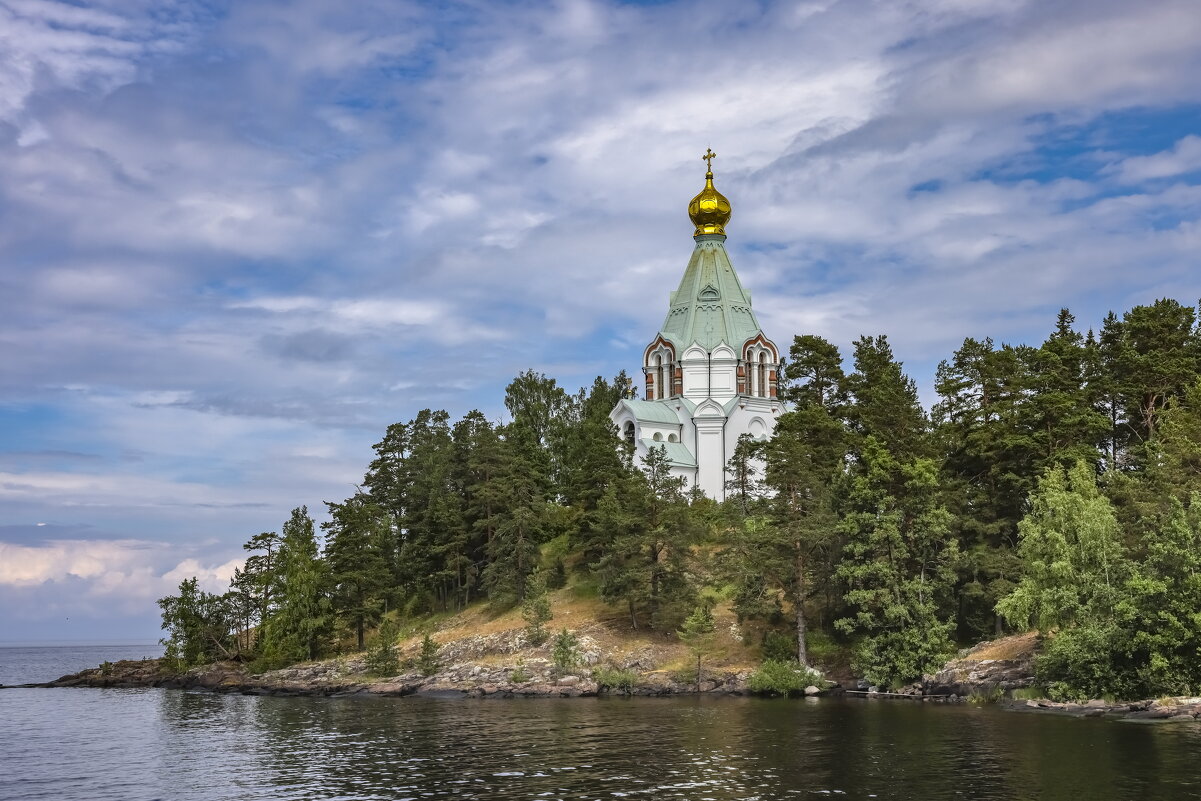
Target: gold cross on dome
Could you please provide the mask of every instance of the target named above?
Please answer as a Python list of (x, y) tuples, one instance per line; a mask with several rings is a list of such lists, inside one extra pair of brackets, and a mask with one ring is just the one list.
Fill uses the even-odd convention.
[(706, 154), (702, 156), (702, 160), (705, 160), (707, 164), (707, 169), (711, 172), (711, 163), (712, 159), (718, 155), (708, 148)]

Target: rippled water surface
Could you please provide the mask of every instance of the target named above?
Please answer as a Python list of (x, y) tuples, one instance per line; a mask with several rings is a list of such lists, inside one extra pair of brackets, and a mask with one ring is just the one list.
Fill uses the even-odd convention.
[(141, 642), (120, 644), (90, 645), (83, 644), (51, 646), (10, 646), (0, 645), (0, 685), (10, 685), (51, 681), (64, 675), (95, 667), (106, 661), (129, 659), (156, 658), (162, 655), (163, 648), (161, 644)]
[(155, 690), (13, 689), (0, 691), (0, 799), (616, 799), (777, 799), (824, 795), (860, 799), (1201, 799), (1201, 726), (1193, 724), (1148, 725), (1007, 713), (995, 709), (865, 701), (773, 701), (737, 698), (476, 700), (397, 698), (284, 699), (216, 695)]

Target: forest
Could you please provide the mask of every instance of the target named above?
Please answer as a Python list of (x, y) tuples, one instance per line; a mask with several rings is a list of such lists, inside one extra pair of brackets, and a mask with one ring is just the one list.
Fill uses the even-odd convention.
[(354, 495), (326, 505), (329, 521), (318, 527), (303, 505), (275, 532), (258, 533), (245, 543), (247, 558), (225, 594), (206, 593), (191, 578), (160, 602), (168, 656), (183, 666), (239, 655), (266, 669), (366, 645), (381, 621), (457, 610), (476, 603), (537, 610), (549, 588), (584, 579), (634, 628), (672, 636), (700, 610), (727, 603), (771, 658), (809, 665), (814, 640), (843, 649), (857, 674), (880, 686), (900, 686), (940, 666), (959, 646), (1007, 632), (1035, 629), (1040, 633), (1039, 681), (1053, 699), (1201, 694), (1201, 332), (1195, 308), (1167, 299), (1106, 317), (1098, 329), (1080, 333), (1069, 310), (1061, 310), (1042, 345), (1010, 345), (969, 338), (937, 368), (933, 408), (925, 409), (885, 336), (863, 336), (847, 355), (817, 335), (793, 338), (780, 390), (788, 405), (770, 441), (742, 440), (727, 469), (727, 500), (718, 504), (673, 479), (661, 451), (636, 465), (607, 417), (630, 383), (624, 373), (571, 394), (552, 378), (527, 370), (506, 387), (504, 424), (473, 410), (458, 420), (431, 409), (387, 428)]

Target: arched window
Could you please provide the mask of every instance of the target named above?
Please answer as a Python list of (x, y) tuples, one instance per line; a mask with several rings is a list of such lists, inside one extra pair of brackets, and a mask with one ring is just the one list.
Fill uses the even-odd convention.
[(676, 434), (672, 433), (668, 435), (668, 441), (674, 443), (678, 441), (678, 438)]
[(626, 423), (624, 430), (624, 437), (628, 444), (633, 446), (635, 442), (635, 428), (634, 423), (631, 421)]
[(649, 347), (645, 353), (643, 369), (646, 377), (647, 392), (646, 396), (648, 400), (662, 400), (672, 398), (675, 394), (673, 364), (675, 356), (674, 350), (668, 342), (660, 338)]
[(758, 376), (758, 390), (757, 394), (761, 397), (767, 397), (769, 393), (767, 383), (767, 355), (766, 351), (761, 351), (759, 355)]
[(656, 432), (653, 436), (653, 440), (657, 442), (661, 442), (663, 440), (663, 436), (661, 432)]

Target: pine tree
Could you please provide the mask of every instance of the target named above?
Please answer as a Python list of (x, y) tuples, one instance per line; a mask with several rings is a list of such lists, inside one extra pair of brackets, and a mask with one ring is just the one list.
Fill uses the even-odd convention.
[(803, 665), (808, 665), (806, 604), (813, 595), (830, 590), (837, 549), (836, 520), (833, 510), (833, 488), (844, 462), (846, 436), (843, 426), (815, 401), (804, 402), (795, 410), (779, 417), (774, 438), (766, 443), (766, 485), (773, 491), (761, 516), (746, 519), (734, 529), (730, 546), (722, 556), (736, 588), (735, 608), (741, 616), (766, 616), (775, 610), (774, 600), (781, 596), (790, 603), (797, 639), (796, 659)]
[(627, 379), (623, 372), (611, 384), (598, 376), (586, 395), (582, 389), (570, 405), (571, 414), (565, 414), (555, 432), (557, 440), (555, 450), (560, 454), (556, 493), (564, 504), (575, 507), (585, 520), (594, 512), (609, 483), (624, 472), (615, 429), (607, 415), (621, 398), (621, 389)]
[(579, 664), (580, 659), (579, 650), (579, 638), (567, 629), (563, 628), (554, 637), (552, 652), (552, 662), (557, 672), (562, 673), (568, 673)]
[(1195, 311), (1173, 300), (1162, 299), (1149, 306), (1137, 306), (1125, 313), (1120, 322), (1112, 313), (1106, 318), (1099, 344), (1106, 404), (1110, 423), (1110, 463), (1120, 467), (1126, 464), (1137, 466), (1145, 463), (1144, 447), (1155, 438), (1160, 416), (1171, 399), (1180, 397), (1196, 379), (1201, 369), (1201, 340), (1196, 329)]
[(1025, 427), (1029, 430), (1036, 452), (1032, 467), (1039, 474), (1052, 465), (1071, 465), (1080, 460), (1099, 462), (1098, 444), (1103, 441), (1108, 425), (1105, 415), (1098, 411), (1100, 403), (1099, 388), (1091, 383), (1089, 356), (1085, 339), (1072, 328), (1075, 320), (1067, 308), (1060, 310), (1055, 330), (1039, 349), (1032, 351), (1032, 391), (1027, 408)]
[(399, 519), (397, 567), (399, 585), (407, 606), (415, 610), (450, 609), (455, 602), (457, 568), (455, 555), (466, 535), (461, 495), (454, 482), (454, 447), (447, 412), (423, 410), (407, 426), (408, 451), (403, 464), (404, 486), (402, 515)]
[(733, 454), (727, 463), (725, 487), (726, 491), (726, 503), (736, 509), (739, 516), (744, 517), (750, 516), (760, 507), (765, 496), (765, 487), (763, 479), (763, 455), (766, 443), (755, 439), (749, 434), (743, 433), (739, 437)]
[(786, 389), (781, 394), (784, 399), (798, 406), (812, 404), (822, 407), (835, 416), (845, 400), (845, 386), (846, 378), (842, 366), (842, 357), (837, 347), (821, 337), (814, 335), (795, 336), (790, 352), (790, 357), (785, 369)]
[(272, 608), (271, 590), (275, 583), (275, 575), (278, 563), (277, 557), (280, 540), (277, 532), (263, 532), (256, 535), (243, 545), (243, 549), (250, 553), (243, 566), (243, 580), (248, 585), (247, 590), (252, 593), (257, 603), (256, 619), (260, 623), (266, 620)]
[(850, 399), (845, 412), (851, 431), (861, 436), (873, 435), (901, 460), (929, 453), (928, 422), (919, 402), (915, 383), (903, 371), (901, 363), (895, 360), (886, 336), (862, 337), (855, 342), (854, 359), (855, 371), (846, 377), (845, 383)]
[(455, 425), (453, 435), (456, 456), (455, 463), (456, 481), (462, 494), (464, 522), (468, 536), (463, 549), (456, 562), (458, 568), (456, 582), (462, 597), (461, 604), (466, 605), (482, 582), (482, 574), (488, 562), (488, 546), (495, 537), (499, 512), (507, 502), (502, 478), (506, 471), (506, 453), (500, 432), (479, 412), (473, 410)]
[[(552, 477), (559, 475), (563, 468), (563, 455), (560, 449), (562, 437), (558, 435), (564, 414), (570, 405), (569, 397), (553, 378), (528, 370), (518, 375), (506, 388), (505, 405), (512, 418), (512, 424), (531, 436), (536, 447), (527, 455), (534, 460), (534, 469), (549, 482)], [(549, 492), (549, 483), (543, 488)]]
[(396, 652), (395, 647), (399, 632), (399, 627), (394, 619), (388, 618), (383, 622), (378, 631), (374, 645), (369, 649), (365, 661), (365, 666), (368, 673), (376, 676), (387, 677), (396, 675), (400, 669), (399, 659)]
[(672, 476), (665, 448), (651, 448), (645, 459), (642, 472), (645, 477), (645, 504), (647, 524), (641, 550), (648, 563), (649, 585), (646, 600), (652, 626), (661, 630), (670, 630), (686, 614), (692, 603), (692, 588), (688, 574), (690, 547), (698, 538), (699, 532), (685, 496), (683, 478)]
[(441, 660), (439, 655), (440, 646), (428, 633), (423, 636), (417, 662), (418, 669), (424, 676), (431, 676), (437, 673), (441, 666)]

